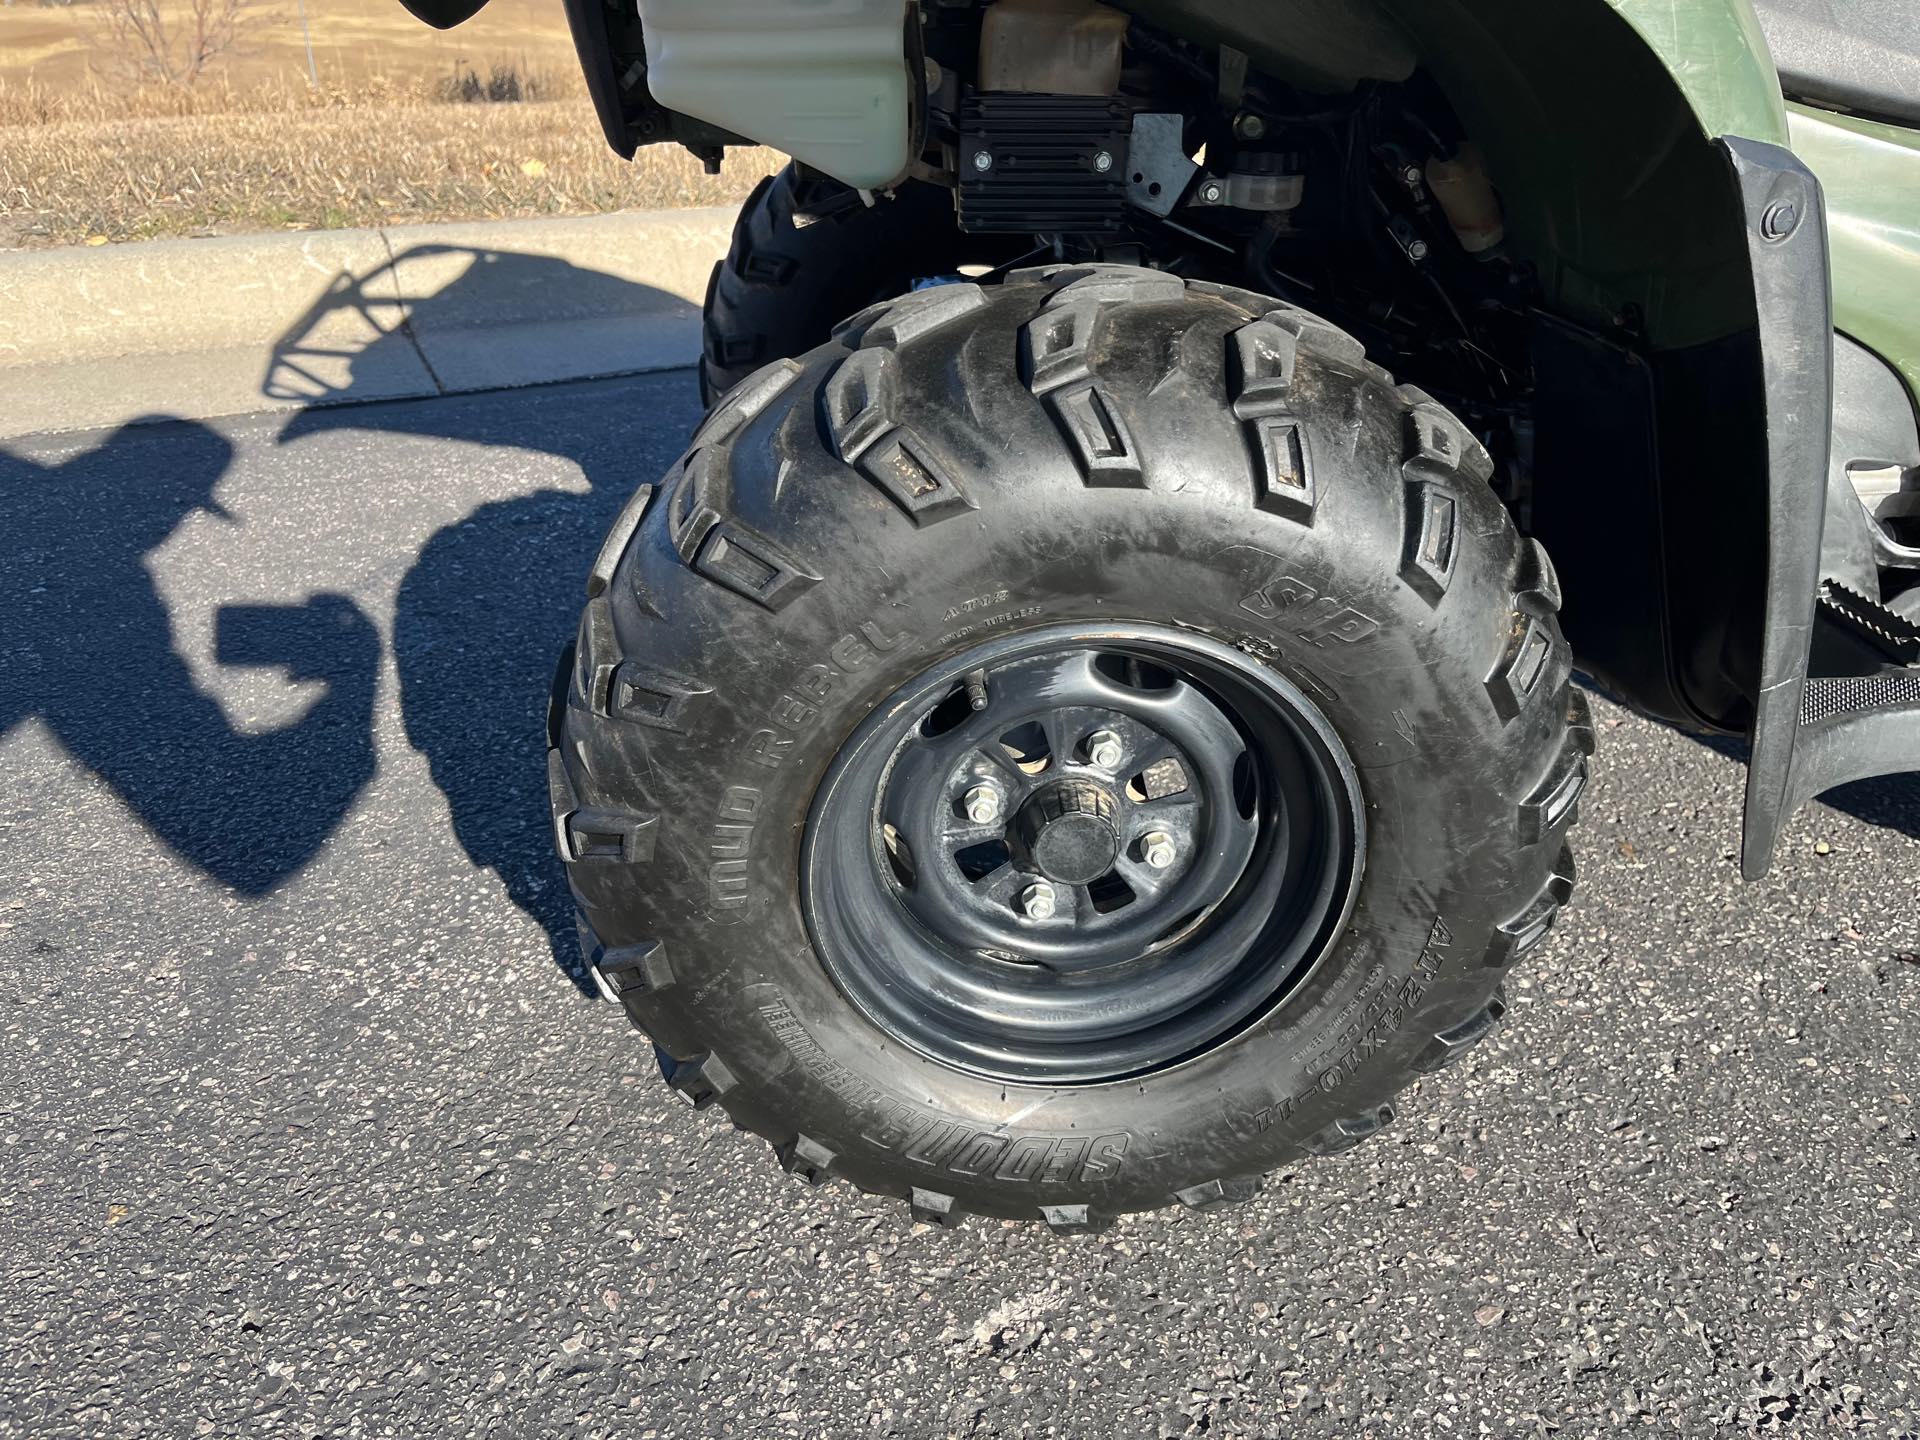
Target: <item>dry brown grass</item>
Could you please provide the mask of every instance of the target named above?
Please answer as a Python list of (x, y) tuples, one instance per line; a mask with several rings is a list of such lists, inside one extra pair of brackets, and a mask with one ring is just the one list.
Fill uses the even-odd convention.
[(595, 213), (615, 209), (735, 203), (778, 161), (769, 151), (734, 152), (722, 177), (708, 178), (684, 152), (653, 149), (624, 164), (607, 149), (585, 100), (496, 105), (412, 103), (150, 118), (128, 121), (70, 120), (0, 130), (0, 245), (36, 246), (279, 229), (333, 228), (438, 220)]
[(463, 60), (440, 72), (422, 69), (368, 70), (347, 81), (310, 85), (302, 78), (264, 78), (241, 84), (224, 69), (189, 87), (116, 81), (96, 71), (55, 87), (32, 74), (13, 79), (0, 72), (0, 133), (13, 126), (33, 126), (69, 121), (109, 121), (417, 106), (432, 103), (515, 103), (584, 98), (584, 84), (576, 67), (543, 67), (524, 60), (493, 60), (477, 64)]
[[(370, 76), (407, 80), (501, 59), (551, 72), (573, 69), (571, 42), (559, 0), (492, 0), (482, 14), (451, 31), (435, 31), (412, 18), (396, 0), (306, 0), (318, 79), (323, 88), (358, 90)], [(49, 5), (16, 0), (0, 6), (0, 82), (22, 84), (30, 77), (49, 91), (63, 93), (97, 76), (119, 81), (138, 57), (111, 43), (103, 7), (95, 0)], [(306, 84), (306, 43), (293, 0), (247, 0), (248, 23), (241, 47), (221, 57), (202, 83), (228, 84), (240, 91), (281, 84)]]
[[(0, 248), (112, 242), (172, 236), (588, 213), (627, 208), (736, 203), (780, 158), (767, 151), (733, 151), (722, 178), (705, 177), (694, 160), (671, 146), (644, 150), (632, 165), (616, 159), (599, 135), (555, 0), (497, 0), (470, 25), (442, 35), (414, 22), (394, 0), (311, 0), (321, 85), (308, 87), (297, 31), (277, 22), (250, 49), (188, 88), (125, 85), (101, 59), (85, 7), (0, 6)], [(514, 103), (454, 103), (490, 94), (529, 97)]]

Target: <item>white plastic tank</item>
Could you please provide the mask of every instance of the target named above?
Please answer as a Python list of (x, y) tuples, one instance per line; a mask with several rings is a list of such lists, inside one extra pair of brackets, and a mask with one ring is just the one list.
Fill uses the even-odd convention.
[(639, 0), (647, 53), (649, 90), (659, 104), (782, 151), (851, 186), (876, 189), (902, 177), (909, 162), (909, 75), (905, 55), (906, 0)]

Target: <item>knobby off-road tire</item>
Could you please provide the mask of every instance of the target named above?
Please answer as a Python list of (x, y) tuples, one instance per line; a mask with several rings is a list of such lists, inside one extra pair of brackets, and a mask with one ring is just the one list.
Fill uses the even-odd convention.
[[(1565, 840), (1593, 735), (1555, 618), (1560, 596), (1545, 553), (1517, 533), (1487, 484), (1491, 461), (1456, 419), (1368, 362), (1354, 339), (1306, 313), (1244, 291), (1116, 267), (1049, 267), (992, 287), (947, 285), (869, 309), (846, 323), (829, 346), (756, 372), (708, 418), (683, 461), (629, 504), (593, 566), (587, 609), (556, 688), (549, 757), (555, 825), (591, 963), (656, 1049), (669, 1085), (769, 1140), (790, 1172), (907, 1199), (916, 1218), (945, 1222), (971, 1212), (1089, 1229), (1125, 1211), (1243, 1201), (1276, 1165), (1352, 1147), (1390, 1121), (1397, 1091), (1454, 1060), (1502, 1017), (1501, 979), (1545, 935), (1574, 880)], [(1365, 852), (1347, 916), (1309, 970), (1284, 977), (1269, 1007), (1194, 1053), (1120, 1079), (1061, 1084), (976, 1073), (908, 1044), (851, 999), (844, 956), (831, 972), (800, 891), (815, 797), (850, 737), (942, 661), (1075, 625), (1085, 634), (1177, 636), (1291, 683), (1337, 734), (1358, 791)], [(826, 888), (857, 865), (807, 872)]]
[[(804, 175), (791, 164), (755, 187), (737, 218), (728, 253), (712, 270), (703, 310), (703, 354), (698, 367), (703, 403), (711, 407), (727, 390), (764, 364), (807, 351), (827, 339), (835, 323), (873, 301), (904, 292), (918, 279), (953, 274), (966, 258), (996, 261), (1014, 252), (1011, 241), (965, 237), (953, 224), (951, 192), (938, 186), (912, 181), (870, 206), (859, 205), (838, 182)], [(832, 212), (817, 220), (805, 215), (814, 208)]]

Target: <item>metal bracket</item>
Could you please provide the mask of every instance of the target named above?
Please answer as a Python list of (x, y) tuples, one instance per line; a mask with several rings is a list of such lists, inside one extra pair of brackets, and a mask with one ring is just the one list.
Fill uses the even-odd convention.
[(1137, 113), (1132, 118), (1127, 199), (1137, 208), (1164, 218), (1174, 210), (1199, 167), (1186, 154), (1183, 142), (1184, 117), (1177, 113)]

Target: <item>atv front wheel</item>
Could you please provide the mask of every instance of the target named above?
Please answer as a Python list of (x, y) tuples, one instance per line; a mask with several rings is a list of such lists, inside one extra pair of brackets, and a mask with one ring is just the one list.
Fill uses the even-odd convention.
[(1455, 1058), (1502, 1015), (1501, 978), (1545, 933), (1573, 885), (1565, 838), (1592, 736), (1557, 625), (1552, 568), (1489, 491), (1487, 455), (1447, 412), (1367, 362), (1357, 341), (1304, 312), (1247, 292), (1119, 267), (1049, 267), (989, 288), (949, 284), (866, 310), (805, 358), (767, 366), (734, 388), (657, 491), (638, 495), (604, 547), (554, 718), (554, 817), (591, 964), (656, 1047), (669, 1084), (769, 1139), (789, 1170), (903, 1198), (926, 1221), (982, 1212), (1083, 1229), (1139, 1208), (1244, 1200), (1273, 1166), (1347, 1148), (1386, 1124), (1400, 1088)]

